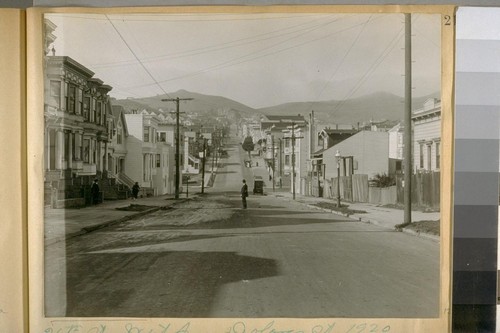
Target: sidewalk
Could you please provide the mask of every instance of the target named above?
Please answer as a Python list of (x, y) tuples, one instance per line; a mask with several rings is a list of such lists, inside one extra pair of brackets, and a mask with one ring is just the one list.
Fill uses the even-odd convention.
[[(178, 201), (174, 199), (174, 195), (165, 195), (147, 198), (105, 201), (99, 205), (86, 207), (78, 209), (61, 209), (45, 208), (44, 214), (45, 218), (45, 241), (46, 245), (54, 244), (64, 239), (81, 235), (115, 224), (148, 214), (161, 209), (167, 209), (175, 204), (186, 200), (186, 186), (183, 187), (184, 192), (180, 193)], [(201, 175), (197, 175), (193, 179), (198, 183), (189, 185), (189, 198), (195, 198), (201, 189)], [(151, 208), (141, 211), (131, 211), (117, 210), (117, 208), (125, 208), (132, 204), (137, 205), (151, 206)], [(211, 186), (210, 181), (212, 170), (208, 170), (205, 174), (205, 189)], [(213, 171), (216, 175), (218, 168), (218, 164)]]
[[(132, 219), (162, 209), (167, 209), (177, 203), (185, 201), (186, 197), (185, 193), (181, 193), (179, 199), (175, 200), (173, 195), (166, 195), (146, 198), (107, 201), (97, 205), (78, 209), (60, 209), (46, 208), (44, 213), (45, 217), (45, 240), (46, 246), (68, 238), (80, 235), (105, 227)], [(151, 208), (141, 211), (125, 211), (115, 209), (127, 207), (132, 204), (139, 205), (151, 206)], [(195, 197), (196, 193), (189, 192), (189, 198)]]
[[(404, 210), (400, 209), (390, 208), (368, 203), (354, 203), (346, 202), (350, 209), (360, 211), (366, 211), (366, 213), (362, 213), (350, 215), (348, 217), (367, 223), (369, 223), (394, 230), (396, 225), (404, 223)], [(252, 156), (253, 161), (258, 161), (258, 165), (252, 168), (254, 175), (262, 176), (265, 181), (265, 186), (264, 190), (267, 195), (272, 195), (283, 198), (287, 200), (292, 200), (292, 193), (288, 190), (286, 191), (276, 188), (274, 193), (272, 187), (272, 183), (268, 181), (269, 174), (265, 166), (263, 158), (258, 156)], [(327, 202), (332, 203), (331, 199), (306, 196), (296, 194), (296, 201), (307, 205), (313, 208), (330, 212), (335, 214), (348, 216), (342, 213), (318, 207), (313, 205), (322, 202)], [(436, 221), (440, 219), (440, 212), (430, 212), (412, 211), (412, 221)], [(439, 240), (439, 236), (423, 234), (421, 236), (435, 240)], [(405, 233), (417, 234), (413, 231), (403, 229)]]

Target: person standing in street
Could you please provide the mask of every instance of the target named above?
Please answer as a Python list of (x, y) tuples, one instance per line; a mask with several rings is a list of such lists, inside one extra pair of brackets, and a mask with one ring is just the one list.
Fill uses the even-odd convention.
[(248, 196), (248, 187), (244, 178), (243, 181), (243, 185), (241, 189), (241, 195), (242, 199), (243, 209), (246, 209), (247, 207), (247, 203), (246, 199)]
[(99, 203), (99, 199), (100, 189), (98, 183), (98, 179), (95, 179), (91, 187), (92, 204), (95, 205)]
[(134, 199), (135, 201), (138, 197), (138, 195), (140, 188), (138, 182), (135, 182), (135, 183), (132, 188), (133, 201)]

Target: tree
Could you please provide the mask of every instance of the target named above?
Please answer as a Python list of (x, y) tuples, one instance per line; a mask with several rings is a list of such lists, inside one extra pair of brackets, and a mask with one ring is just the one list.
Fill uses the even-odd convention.
[(251, 157), (251, 153), (254, 149), (254, 145), (253, 140), (251, 136), (247, 136), (244, 140), (242, 144), (242, 146), (243, 150), (247, 151), (249, 156), (250, 159)]

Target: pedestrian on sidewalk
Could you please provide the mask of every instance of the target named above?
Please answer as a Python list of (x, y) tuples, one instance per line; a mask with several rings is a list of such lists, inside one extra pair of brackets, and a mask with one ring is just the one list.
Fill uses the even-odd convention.
[(247, 203), (246, 199), (248, 196), (248, 187), (244, 178), (243, 181), (243, 185), (241, 189), (241, 195), (242, 199), (243, 209), (246, 209), (247, 207)]
[(135, 182), (135, 183), (132, 188), (133, 201), (134, 199), (135, 201), (138, 197), (138, 195), (140, 188), (138, 182)]
[(92, 203), (94, 205), (98, 204), (99, 203), (99, 199), (100, 189), (98, 183), (98, 179), (95, 179), (91, 187)]

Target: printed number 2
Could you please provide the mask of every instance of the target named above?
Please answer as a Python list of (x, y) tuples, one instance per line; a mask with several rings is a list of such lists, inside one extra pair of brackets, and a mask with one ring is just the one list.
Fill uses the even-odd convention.
[(449, 15), (445, 15), (444, 18), (444, 25), (448, 26), (451, 25), (451, 16)]

